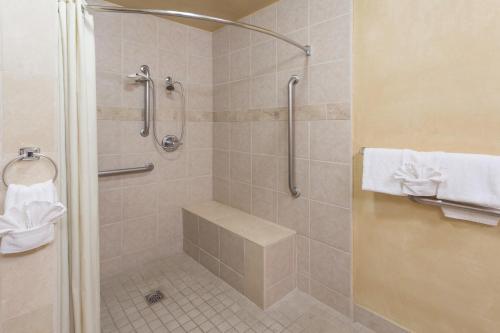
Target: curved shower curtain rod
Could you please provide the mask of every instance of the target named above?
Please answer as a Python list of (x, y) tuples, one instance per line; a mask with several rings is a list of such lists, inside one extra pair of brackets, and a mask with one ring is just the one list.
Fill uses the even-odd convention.
[(311, 56), (311, 47), (308, 45), (303, 45), (283, 35), (267, 29), (257, 26), (240, 22), (237, 22), (225, 19), (209, 16), (187, 12), (155, 9), (134, 9), (122, 7), (91, 5), (84, 6), (88, 9), (107, 12), (133, 13), (140, 14), (150, 14), (164, 16), (170, 16), (214, 22), (226, 25), (231, 25), (255, 31), (272, 36), (283, 41), (293, 45), (305, 52), (307, 56)]

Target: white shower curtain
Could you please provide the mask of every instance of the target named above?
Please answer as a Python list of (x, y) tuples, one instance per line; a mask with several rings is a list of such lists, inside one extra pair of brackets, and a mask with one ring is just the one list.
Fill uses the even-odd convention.
[(82, 9), (83, 0), (59, 0), (60, 50), (60, 86), (62, 114), (61, 128), (61, 136), (65, 146), (62, 150), (61, 162), (66, 160), (62, 186), (66, 188), (66, 200), (68, 211), (66, 227), (62, 227), (61, 239), (60, 286), (61, 284), (60, 311), (61, 321), (59, 331), (63, 333), (100, 333), (99, 245), (97, 143), (94, 33), (92, 16)]

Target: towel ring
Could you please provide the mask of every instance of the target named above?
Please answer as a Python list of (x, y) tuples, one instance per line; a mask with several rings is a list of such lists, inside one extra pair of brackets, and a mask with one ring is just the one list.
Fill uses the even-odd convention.
[(6, 164), (2, 172), (2, 180), (5, 186), (9, 186), (6, 180), (6, 173), (9, 168), (14, 164), (19, 161), (28, 161), (39, 160), (41, 157), (47, 159), (54, 167), (55, 173), (52, 179), (54, 183), (57, 179), (58, 173), (58, 168), (54, 160), (48, 156), (40, 153), (40, 148), (36, 147), (24, 147), (19, 149), (19, 156)]

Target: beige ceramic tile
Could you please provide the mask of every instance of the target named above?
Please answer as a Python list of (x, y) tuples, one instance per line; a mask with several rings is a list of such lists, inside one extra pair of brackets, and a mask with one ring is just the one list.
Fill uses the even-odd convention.
[(184, 56), (187, 54), (188, 28), (184, 25), (169, 20), (163, 19), (158, 20), (159, 38), (159, 46), (162, 52), (167, 51)]
[(310, 165), (310, 172), (311, 178), (310, 182), (311, 190), (310, 199), (338, 205), (344, 207), (350, 207), (350, 174), (351, 170), (349, 165), (334, 164), (330, 163), (312, 161)]
[(216, 258), (220, 257), (219, 256), (219, 231), (217, 225), (214, 224), (200, 217), (198, 221), (199, 239), (199, 247), (209, 254)]
[(224, 179), (228, 179), (229, 177), (229, 152), (227, 151), (218, 150), (214, 150), (213, 155), (213, 173), (214, 177), (222, 178)]
[(348, 13), (352, 11), (352, 1), (348, 0), (310, 0), (310, 18), (311, 22), (321, 22), (344, 14)]
[(244, 239), (241, 237), (233, 233), (222, 228), (220, 228), (220, 258), (222, 262), (233, 269), (241, 274), (244, 274)]
[(230, 201), (232, 206), (245, 212), (249, 213), (251, 210), (251, 184), (243, 183), (235, 181), (231, 181), (230, 188), (230, 195), (231, 197)]
[(130, 187), (123, 191), (123, 218), (130, 218), (141, 217), (147, 215), (155, 214), (157, 211), (157, 187), (154, 183), (150, 185), (145, 185)]
[(253, 77), (251, 81), (250, 93), (251, 95), (251, 108), (268, 108), (277, 106), (277, 73), (268, 73), (257, 77)]
[(278, 2), (277, 15), (277, 27), (279, 32), (283, 33), (287, 33), (292, 31), (297, 30), (306, 26), (308, 22), (308, 2), (301, 0), (282, 0)]
[(252, 155), (251, 168), (252, 166), (252, 184), (263, 188), (274, 189), (274, 191), (277, 187), (278, 160), (275, 156), (259, 155)]
[(266, 247), (265, 250), (265, 287), (268, 288), (274, 285), (280, 281), (292, 275), (296, 272), (295, 265), (295, 237), (293, 236), (279, 242)]
[(215, 84), (219, 84), (228, 82), (230, 79), (230, 64), (229, 59), (230, 59), (228, 55), (222, 55), (224, 56), (220, 56), (213, 59), (213, 83)]
[(235, 152), (231, 152), (230, 157), (230, 176), (232, 180), (248, 183), (250, 183), (251, 179), (251, 159), (250, 154), (244, 153)]
[(229, 111), (231, 99), (231, 84), (227, 83), (228, 84), (222, 84), (214, 86), (213, 93), (214, 94), (213, 99), (213, 108), (215, 112)]
[(214, 149), (227, 150), (229, 149), (230, 145), (231, 123), (227, 122), (215, 122), (217, 123), (213, 123), (213, 143)]
[(213, 55), (214, 57), (218, 57), (229, 53), (229, 48), (230, 28), (229, 26), (225, 26), (220, 28), (213, 32), (212, 36), (213, 40), (212, 46), (213, 50)]
[(229, 31), (230, 37), (230, 43), (229, 41), (231, 51), (239, 50), (239, 49), (247, 47), (250, 45), (250, 32), (249, 30), (236, 27), (229, 27), (230, 33)]
[[(309, 102), (312, 104), (317, 104), (343, 102), (348, 102), (350, 99), (350, 61), (337, 61), (332, 63), (311, 66), (310, 69), (309, 94)], [(332, 80), (333, 76), (337, 79)]]
[(269, 73), (276, 71), (277, 61), (277, 45), (275, 40), (272, 40), (253, 46), (251, 52), (251, 62), (252, 76), (256, 76)]
[(296, 231), (299, 234), (307, 236), (309, 235), (309, 201), (305, 199), (301, 198), (293, 198), (288, 194), (278, 193), (278, 223), (281, 225)]
[(330, 121), (314, 121), (310, 122), (311, 157), (311, 159), (324, 161), (350, 163), (351, 158), (351, 125), (349, 121), (340, 121), (332, 120)]
[(132, 14), (127, 16), (125, 24), (123, 24), (123, 37), (124, 39), (147, 44), (150, 48), (155, 46), (157, 42), (158, 24), (158, 19), (152, 19), (148, 16), (136, 14)]
[(266, 220), (275, 222), (277, 218), (277, 194), (275, 191), (258, 187), (252, 187), (252, 215), (257, 216)]
[(256, 122), (252, 123), (252, 153), (261, 154), (268, 154), (273, 155), (277, 153), (278, 146), (277, 133), (276, 127), (278, 123), (270, 121), (272, 122)]
[(351, 252), (351, 234), (352, 230), (351, 225), (351, 214), (350, 210), (334, 206), (323, 204), (318, 202), (312, 201), (310, 210), (311, 218), (311, 238), (315, 239), (347, 252)]
[(219, 276), (219, 268), (220, 264), (217, 258), (214, 257), (204, 251), (200, 249), (199, 254), (199, 260), (200, 264), (207, 268), (210, 272), (211, 271), (214, 275)]
[(230, 60), (230, 81), (236, 81), (248, 78), (250, 74), (250, 48), (245, 48), (231, 53)]
[(230, 145), (230, 149), (235, 151), (244, 152), (250, 152), (251, 142), (251, 122), (231, 122)]
[(128, 254), (132, 253), (152, 247), (155, 244), (157, 228), (157, 221), (156, 216), (148, 216), (140, 218), (131, 220), (124, 221), (123, 232), (123, 253)]
[(245, 111), (249, 108), (250, 104), (250, 81), (246, 79), (230, 83), (230, 111)]
[(195, 150), (189, 152), (189, 175), (192, 177), (206, 176), (212, 174), (212, 160), (213, 162), (212, 154), (212, 150), (205, 149), (203, 150)]
[(264, 248), (250, 241), (245, 240), (245, 244), (244, 285), (245, 295), (256, 304), (262, 308), (264, 305)]
[(123, 199), (121, 190), (111, 190), (107, 191), (99, 191), (99, 220), (101, 225), (103, 225), (119, 221), (122, 219), (123, 215), (122, 207), (123, 203)]
[(265, 308), (267, 308), (275, 303), (284, 297), (296, 288), (296, 278), (295, 274), (294, 274), (284, 279), (272, 286), (266, 289), (265, 300)]
[(296, 245), (297, 253), (297, 269), (298, 273), (302, 273), (308, 276), (310, 269), (310, 238), (299, 235), (297, 234), (296, 239), (297, 247)]
[(310, 265), (311, 279), (319, 282), (330, 289), (340, 293), (349, 298), (351, 291), (351, 255), (345, 252), (338, 250), (316, 241), (312, 240), (310, 246)]
[(349, 59), (351, 51), (351, 27), (352, 21), (350, 15), (344, 15), (329, 21), (326, 21), (310, 27), (311, 45), (314, 45), (314, 52), (310, 59), (312, 64), (321, 63), (341, 59)]
[(189, 239), (184, 238), (183, 243), (183, 251), (191, 257), (197, 261), (199, 261), (199, 248), (188, 240)]
[(195, 28), (188, 27), (189, 32), (189, 36), (188, 51), (190, 55), (200, 56), (207, 57), (212, 57), (212, 35), (210, 32)]
[(99, 239), (100, 243), (100, 256), (101, 260), (104, 260), (119, 256), (122, 254), (122, 246), (123, 234), (122, 223), (117, 223), (109, 225), (103, 226), (100, 229), (100, 235)]
[(221, 203), (228, 205), (230, 204), (230, 181), (228, 180), (218, 178), (214, 178), (213, 181), (213, 194), (214, 200), (215, 200)]
[(338, 311), (344, 315), (348, 317), (352, 317), (351, 312), (351, 303), (350, 299), (343, 295), (327, 288), (321, 284), (312, 279), (310, 281), (310, 291), (311, 295), (320, 301)]
[(198, 243), (198, 217), (195, 215), (185, 210), (183, 210), (183, 234), (184, 238), (190, 240), (191, 244), (197, 245)]
[(220, 265), (220, 278), (222, 279), (242, 294), (244, 291), (244, 283), (243, 276), (221, 262)]
[[(276, 32), (277, 20), (277, 4), (273, 4), (259, 10), (252, 15), (253, 23), (254, 24), (259, 26)], [(252, 44), (255, 45), (264, 42), (272, 40), (272, 37), (268, 36), (264, 34), (252, 31), (251, 36)]]

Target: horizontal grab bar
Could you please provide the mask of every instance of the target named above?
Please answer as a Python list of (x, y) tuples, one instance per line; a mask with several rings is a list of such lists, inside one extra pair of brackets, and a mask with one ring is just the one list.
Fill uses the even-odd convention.
[(105, 177), (121, 175), (127, 174), (140, 173), (148, 172), (153, 171), (154, 167), (153, 163), (147, 163), (145, 166), (141, 167), (125, 168), (119, 169), (107, 170), (99, 171), (98, 174), (99, 177)]

